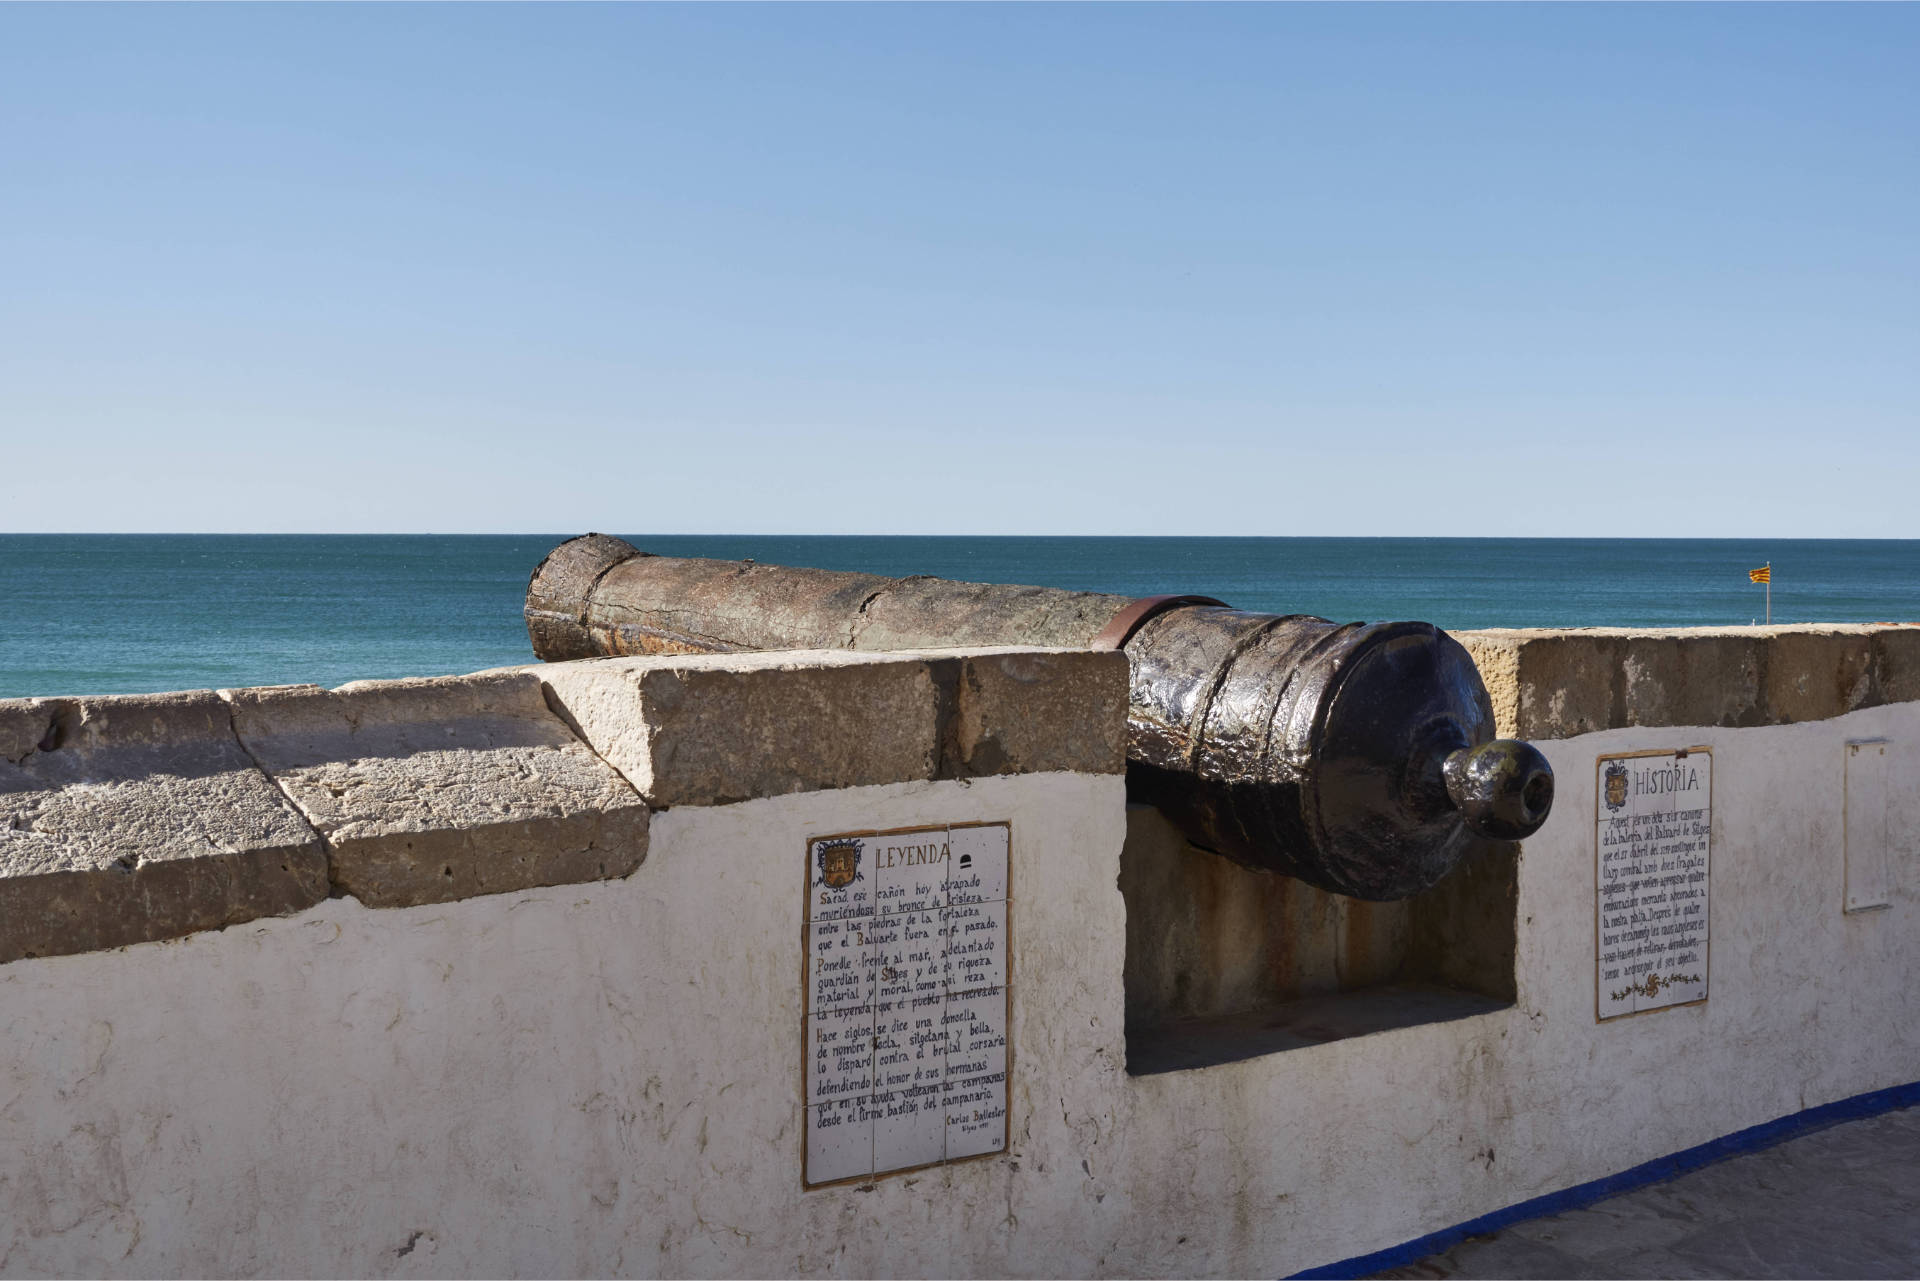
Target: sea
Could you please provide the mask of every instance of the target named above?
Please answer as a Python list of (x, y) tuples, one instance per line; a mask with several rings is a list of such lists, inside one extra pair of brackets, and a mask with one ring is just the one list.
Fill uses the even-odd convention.
[[(645, 551), (898, 575), (918, 574), (1137, 595), (1177, 592), (1214, 596), (1240, 608), (1351, 620), (1420, 619), (1451, 629), (1514, 626), (1724, 626), (1761, 621), (1768, 607), (1766, 589), (1749, 581), (1750, 569), (1772, 566), (1771, 615), (1776, 623), (1920, 621), (1920, 541), (1586, 539), (713, 536), (624, 534)], [(136, 692), (447, 674), (533, 661), (520, 611), (529, 574), (546, 552), (569, 535), (28, 535), (0, 535), (0, 697)]]

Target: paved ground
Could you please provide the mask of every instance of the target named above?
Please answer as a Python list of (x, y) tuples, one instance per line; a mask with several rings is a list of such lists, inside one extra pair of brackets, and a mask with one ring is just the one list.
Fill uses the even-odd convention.
[(1612, 1197), (1588, 1208), (1523, 1222), (1380, 1276), (1398, 1278), (1920, 1278), (1920, 1108), (1911, 1108), (1818, 1131), (1763, 1151), (1742, 1155), (1650, 1187)]

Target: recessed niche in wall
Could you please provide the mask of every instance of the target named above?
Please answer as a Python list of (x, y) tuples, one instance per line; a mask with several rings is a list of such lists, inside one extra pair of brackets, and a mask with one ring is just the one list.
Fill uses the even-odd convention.
[(1206, 1066), (1406, 1026), (1472, 1016), (1504, 1008), (1514, 1002), (1518, 844), (1489, 844), (1432, 889), (1407, 901), (1372, 903), (1322, 891), (1290, 877), (1253, 871), (1189, 844), (1157, 809), (1131, 804), (1119, 883), (1127, 911), (1125, 982), (1128, 1071), (1145, 1074)]

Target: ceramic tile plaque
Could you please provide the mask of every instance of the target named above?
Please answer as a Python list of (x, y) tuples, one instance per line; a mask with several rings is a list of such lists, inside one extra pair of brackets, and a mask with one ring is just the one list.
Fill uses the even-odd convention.
[(1596, 846), (1597, 1018), (1601, 1020), (1707, 1000), (1708, 984), (1711, 793), (1711, 753), (1705, 748), (1599, 756), (1596, 767)]
[(814, 1187), (1004, 1152), (1007, 1147), (1010, 984), (1010, 823), (1000, 822), (836, 834), (807, 842), (802, 1080), (806, 1110), (803, 1186)]

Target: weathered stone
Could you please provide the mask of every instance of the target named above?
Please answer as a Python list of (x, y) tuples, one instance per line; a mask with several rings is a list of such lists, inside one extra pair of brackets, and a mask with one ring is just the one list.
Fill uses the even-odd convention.
[(926, 661), (915, 656), (855, 654), (843, 651), (785, 651), (594, 660), (549, 665), (540, 672), (558, 706), (589, 744), (656, 807), (719, 804), (807, 791), (933, 778), (939, 740), (940, 699)]
[(1761, 667), (1766, 655), (1766, 642), (1739, 631), (1714, 634), (1648, 633), (1622, 637), (1620, 701), (1628, 723), (1639, 725), (1738, 725), (1750, 723), (1762, 702)]
[(1521, 843), (1488, 842), (1449, 876), (1411, 903), (1411, 927), (1402, 977), (1412, 977), (1510, 1002), (1517, 996), (1515, 967), (1519, 933), (1519, 868)]
[(89, 951), (169, 938), (305, 909), (328, 896), (325, 850), (317, 836), (254, 765), (234, 737), (228, 706), (210, 690), (156, 695), (0, 701), (0, 961)]
[[(1118, 773), (1125, 772), (1129, 663), (1120, 651), (1000, 651), (969, 654), (959, 660), (954, 703), (943, 740), (941, 778), (1049, 772)], [(929, 653), (937, 681), (942, 683), (953, 662)]]
[(1767, 643), (1766, 696), (1775, 723), (1791, 723), (1828, 718), (1883, 701), (1871, 691), (1871, 637), (1856, 630), (1844, 632), (1833, 629), (1799, 629), (1774, 634)]
[(1882, 701), (1889, 703), (1920, 700), (1920, 625), (1875, 627), (1870, 639), (1875, 687)]
[(1061, 771), (1112, 774), (1124, 770), (1126, 659), (1118, 653), (1008, 648), (980, 652), (936, 651), (869, 654), (830, 650), (610, 659), (553, 664), (538, 668), (555, 704), (588, 742), (656, 806), (711, 805), (797, 792), (941, 778)]
[(331, 692), (312, 685), (226, 691), (241, 741), (326, 840), (334, 885), (373, 907), (410, 906), (533, 887), (623, 877), (639, 866), (647, 852), (648, 814), (644, 801), (610, 767), (579, 741), (547, 706), (538, 677), (522, 670), (474, 676), (352, 683)]
[(1475, 659), (1494, 702), (1500, 734), (1551, 740), (1625, 726), (1699, 725), (1737, 727), (1815, 721), (1882, 704), (1920, 699), (1920, 626), (1904, 624), (1673, 629), (1498, 629), (1454, 634)]
[(1124, 981), (1129, 1029), (1164, 1028), (1188, 1018), (1241, 1014), (1323, 994), (1393, 982), (1440, 984), (1508, 1002), (1515, 998), (1514, 970), (1518, 933), (1518, 844), (1489, 842), (1434, 887), (1410, 899), (1374, 903), (1333, 894), (1291, 877), (1258, 872), (1194, 848), (1155, 808), (1136, 804), (1127, 808), (1128, 833), (1117, 880), (1127, 907)]
[(1521, 647), (1518, 643), (1506, 643), (1507, 632), (1452, 632), (1450, 634), (1469, 652), (1480, 674), (1494, 712), (1497, 732), (1504, 736), (1517, 736), (1514, 727), (1521, 722), (1520, 709), (1522, 686), (1519, 670)]
[(1563, 738), (1608, 727), (1613, 713), (1614, 693), (1621, 680), (1619, 668), (1624, 645), (1619, 637), (1567, 632), (1491, 630), (1451, 633), (1473, 656), (1496, 710), (1496, 726), (1501, 736), (1527, 738)]

